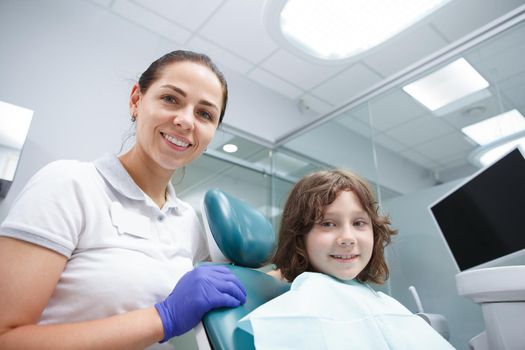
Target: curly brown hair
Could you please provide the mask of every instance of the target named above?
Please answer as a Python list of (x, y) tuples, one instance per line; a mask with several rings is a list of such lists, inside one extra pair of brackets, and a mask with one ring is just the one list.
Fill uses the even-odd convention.
[(334, 202), (338, 194), (342, 191), (353, 191), (372, 221), (374, 240), (372, 256), (366, 267), (355, 277), (362, 282), (370, 282), (382, 284), (389, 277), (389, 272), (384, 255), (384, 247), (391, 242), (391, 236), (398, 232), (390, 227), (390, 218), (380, 215), (378, 204), (368, 184), (365, 180), (353, 173), (342, 169), (336, 169), (327, 171), (319, 171), (303, 177), (292, 189), (284, 207), (279, 233), (277, 249), (271, 261), (280, 271), (282, 277), (289, 281), (293, 281), (297, 276), (306, 271), (315, 272), (308, 258), (305, 246), (305, 237), (310, 231), (315, 223), (321, 221), (327, 206)]

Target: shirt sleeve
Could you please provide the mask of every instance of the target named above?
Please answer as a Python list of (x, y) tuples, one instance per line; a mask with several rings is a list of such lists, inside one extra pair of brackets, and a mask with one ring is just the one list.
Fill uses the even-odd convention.
[(0, 227), (0, 236), (6, 236), (30, 242), (47, 248), (69, 257), (77, 245), (79, 236), (82, 230), (84, 218), (81, 196), (81, 178), (82, 170), (80, 161), (63, 161), (51, 162), (35, 174), (28, 182), (16, 199), (7, 217)]

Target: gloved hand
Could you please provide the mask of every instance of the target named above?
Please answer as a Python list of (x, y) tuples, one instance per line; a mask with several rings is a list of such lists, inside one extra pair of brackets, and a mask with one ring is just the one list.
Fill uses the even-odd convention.
[(246, 290), (234, 274), (226, 266), (208, 265), (204, 265), (196, 268), (186, 273), (179, 281), (169, 296), (163, 301), (155, 305), (163, 324), (164, 330), (164, 338), (161, 343), (166, 341), (175, 336), (181, 335), (197, 325), (197, 324), (207, 312), (215, 308), (222, 307), (236, 307), (246, 302)]

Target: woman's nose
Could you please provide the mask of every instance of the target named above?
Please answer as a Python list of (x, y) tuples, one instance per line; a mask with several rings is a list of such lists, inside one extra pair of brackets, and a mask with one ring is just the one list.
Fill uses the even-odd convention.
[(192, 130), (194, 126), (194, 120), (193, 111), (191, 108), (187, 107), (188, 108), (180, 109), (178, 110), (173, 120), (173, 123), (183, 129), (188, 130)]

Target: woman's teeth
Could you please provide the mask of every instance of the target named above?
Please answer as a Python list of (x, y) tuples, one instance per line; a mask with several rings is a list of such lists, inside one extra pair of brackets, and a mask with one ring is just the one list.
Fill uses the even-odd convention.
[(169, 135), (162, 133), (163, 137), (171, 143), (172, 143), (180, 147), (184, 147), (185, 148), (189, 146), (190, 144), (177, 139), (176, 138)]

